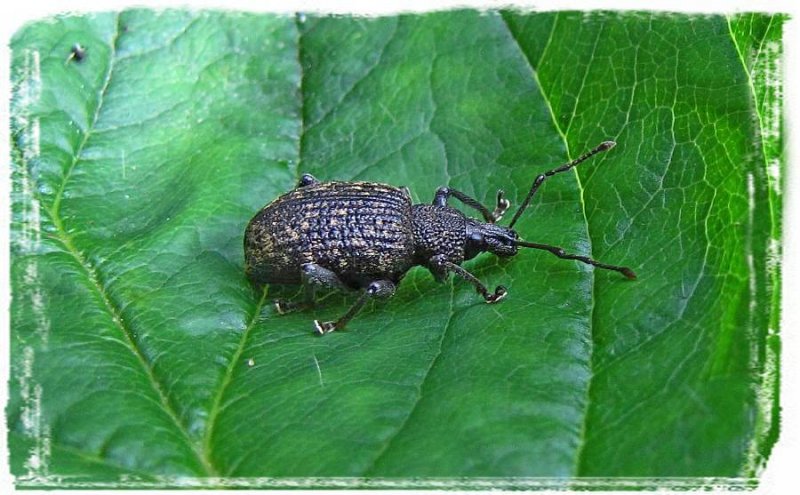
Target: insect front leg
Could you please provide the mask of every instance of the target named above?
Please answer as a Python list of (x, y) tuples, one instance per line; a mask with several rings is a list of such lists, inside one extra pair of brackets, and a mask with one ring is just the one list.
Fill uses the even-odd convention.
[(437, 189), (432, 204), (439, 206), (447, 206), (447, 202), (450, 196), (453, 196), (464, 204), (480, 212), (487, 223), (495, 223), (501, 219), (510, 206), (510, 202), (504, 198), (504, 190), (497, 190), (496, 205), (494, 211), (489, 212), (488, 208), (475, 199), (457, 190), (444, 186)]
[(596, 154), (609, 150), (617, 144), (612, 141), (605, 141), (588, 152), (571, 161), (537, 176), (534, 181), (528, 193), (516, 211), (508, 227), (512, 228), (521, 215), (525, 210), (533, 197), (539, 188), (546, 179), (556, 174), (565, 172), (585, 161)]
[(395, 291), (395, 284), (388, 280), (378, 280), (370, 283), (357, 300), (345, 314), (336, 321), (331, 321), (321, 322), (318, 320), (314, 320), (315, 330), (317, 334), (322, 335), (344, 328), (349, 321), (359, 312), (367, 301), (372, 298), (387, 298), (392, 296)]
[(314, 286), (309, 284), (303, 284), (305, 295), (304, 299), (301, 301), (294, 301), (283, 299), (277, 299), (272, 302), (278, 314), (283, 315), (288, 313), (313, 307), (315, 304), (314, 298), (315, 294)]
[(490, 293), (485, 285), (476, 277), (460, 266), (447, 260), (444, 256), (434, 256), (429, 261), (428, 265), (437, 280), (441, 281), (445, 279), (448, 273), (453, 273), (473, 285), (478, 293), (484, 298), (485, 302), (492, 304), (501, 301), (507, 294), (507, 289), (501, 285), (496, 287), (494, 293)]

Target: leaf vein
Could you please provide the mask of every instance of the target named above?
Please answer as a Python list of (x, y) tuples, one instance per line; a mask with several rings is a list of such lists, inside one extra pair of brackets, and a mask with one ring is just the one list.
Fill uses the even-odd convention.
[(355, 92), (357, 88), (362, 85), (381, 63), (384, 55), (389, 44), (395, 39), (399, 22), (394, 23), (394, 28), (392, 32), (387, 38), (382, 47), (378, 48), (379, 53), (375, 60), (353, 84), (343, 92), (334, 104), (322, 115), (312, 122), (310, 122), (304, 130), (308, 131), (317, 126), (334, 114), (336, 109), (348, 98)]
[[(767, 155), (767, 144), (764, 137), (765, 133), (765, 129), (764, 118), (762, 114), (762, 110), (759, 105), (758, 98), (751, 70), (748, 69), (744, 54), (734, 34), (730, 16), (726, 16), (726, 21), (730, 38), (733, 44), (736, 54), (742, 65), (742, 68), (747, 79), (749, 90), (753, 99), (753, 108), (757, 117), (758, 127), (758, 133), (761, 151), (764, 161), (765, 167), (769, 167), (769, 159)], [(769, 205), (771, 217), (775, 218), (774, 206), (770, 200)], [(774, 188), (771, 183), (772, 179), (767, 172), (766, 177), (770, 189)], [(758, 56), (760, 56), (761, 45), (759, 45), (759, 52), (754, 60), (753, 67), (755, 68)], [(770, 23), (764, 35), (764, 40), (768, 34), (768, 30), (771, 25), (772, 18), (770, 18)]]
[(455, 285), (451, 280), (450, 287), (450, 300), (448, 316), (438, 344), (438, 349), (417, 388), (417, 396), (404, 420), (397, 429), (386, 441), (367, 469), (365, 469), (363, 476), (368, 477), (375, 469), (379, 462), (386, 454), (395, 440), (406, 428), (422, 400), (425, 395), (423, 391), (432, 371), (439, 361), (444, 349), (444, 342), (451, 328), (452, 321), (455, 314)]
[[(117, 462), (111, 462), (108, 458), (100, 456), (94, 453), (85, 451), (68, 444), (62, 443), (55, 439), (49, 438), (50, 448), (63, 451), (81, 458), (83, 460), (90, 463), (118, 470), (121, 470), (148, 480), (155, 480), (153, 474), (138, 470)], [(9, 431), (9, 436), (13, 435), (25, 438), (30, 438), (25, 435), (16, 431)], [(24, 476), (17, 478), (17, 482), (24, 484), (26, 480)]]
[(83, 138), (73, 156), (65, 174), (62, 180), (51, 207), (53, 214), (53, 219), (56, 225), (59, 230), (64, 230), (59, 216), (60, 205), (67, 185), (85, 147), (98, 121), (105, 100), (112, 76), (119, 37), (121, 33), (121, 15), (117, 13), (116, 22), (116, 30), (111, 40), (108, 66), (105, 73), (104, 80), (97, 97), (98, 99), (91, 122), (85, 132)]
[(231, 358), (215, 395), (210, 409), (205, 431), (203, 438), (203, 447), (204, 457), (210, 461), (211, 457), (212, 447), (211, 443), (216, 422), (220, 412), (223, 409), (221, 405), (224, 394), (231, 382), (234, 370), (241, 359), (249, 336), (257, 321), (267, 296), (268, 290), (266, 285), (262, 290), (261, 296), (241, 336), (236, 350)]
[[(586, 389), (585, 412), (580, 429), (574, 464), (575, 468), (574, 475), (579, 475), (581, 471), (583, 452), (586, 443), (589, 412), (591, 401), (591, 392), (594, 375), (593, 370), (595, 365), (594, 360), (594, 344), (593, 331), (596, 315), (594, 302), (595, 298), (594, 270), (590, 272), (592, 282), (590, 300), (590, 315), (588, 319), (590, 343), (588, 363), (590, 373)], [(544, 102), (549, 112), (555, 129), (561, 137), (564, 143), (568, 159), (570, 158), (569, 143), (566, 133), (559, 124), (548, 95), (539, 79), (537, 70), (517, 39), (506, 18), (502, 17), (503, 21), (510, 37), (516, 44), (524, 60), (526, 61), (536, 85), (539, 89)], [(586, 210), (584, 195), (584, 189), (577, 171), (573, 169), (580, 195), (580, 202), (586, 230), (588, 249), (587, 255), (591, 256), (593, 243), (591, 237)], [(543, 52), (538, 64), (543, 62), (545, 53)], [(595, 43), (595, 48), (599, 40), (599, 36)], [(576, 100), (573, 116), (577, 106)]]
[(74, 244), (60, 216), (60, 205), (68, 183), (80, 159), (80, 155), (88, 142), (99, 119), (112, 77), (119, 38), (123, 31), (121, 24), (121, 14), (116, 15), (116, 30), (110, 42), (109, 62), (101, 89), (98, 93), (98, 100), (91, 123), (73, 156), (59, 187), (54, 200), (50, 207), (45, 209), (55, 228), (55, 237), (83, 270), (109, 314), (114, 325), (120, 330), (128, 350), (132, 352), (143, 369), (152, 388), (158, 397), (161, 408), (175, 425), (190, 449), (197, 457), (201, 465), (208, 474), (215, 474), (215, 470), (201, 454), (178, 415), (162, 385), (155, 375), (153, 367), (137, 344), (133, 332), (124, 322), (121, 309), (108, 292), (98, 270)]

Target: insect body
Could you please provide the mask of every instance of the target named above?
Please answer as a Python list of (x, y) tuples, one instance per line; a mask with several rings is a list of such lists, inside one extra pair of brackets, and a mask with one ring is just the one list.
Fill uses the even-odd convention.
[(67, 63), (71, 60), (75, 60), (77, 62), (81, 62), (85, 58), (86, 54), (86, 49), (78, 43), (74, 43), (70, 50), (70, 53), (67, 59)]
[[(618, 271), (631, 280), (636, 277), (629, 268), (601, 263), (588, 257), (565, 253), (561, 248), (521, 240), (513, 227), (539, 187), (550, 176), (568, 170), (597, 153), (610, 149), (615, 143), (607, 141), (577, 159), (536, 177), (527, 196), (515, 213), (508, 227), (496, 224), (511, 205), (498, 190), (495, 209), (491, 211), (476, 200), (457, 190), (442, 186), (436, 192), (432, 204), (413, 204), (407, 190), (383, 184), (366, 182), (322, 182), (305, 173), (296, 188), (265, 206), (247, 225), (244, 242), (246, 274), (254, 283), (302, 284), (306, 289), (306, 300), (301, 303), (276, 300), (276, 307), (281, 313), (313, 304), (315, 289), (320, 287), (343, 290), (361, 290), (361, 295), (345, 315), (335, 321), (314, 321), (315, 331), (321, 335), (343, 328), (370, 298), (385, 298), (393, 295), (396, 287), (407, 271), (414, 266), (425, 266), (438, 281), (444, 281), (451, 272), (472, 284), (487, 303), (495, 303), (506, 297), (507, 289), (499, 285), (492, 293), (474, 276), (460, 266), (462, 262), (487, 251), (502, 257), (515, 256), (520, 246), (546, 250), (561, 258), (577, 260), (601, 268)], [(472, 219), (447, 204), (451, 197), (480, 212), (484, 221)]]

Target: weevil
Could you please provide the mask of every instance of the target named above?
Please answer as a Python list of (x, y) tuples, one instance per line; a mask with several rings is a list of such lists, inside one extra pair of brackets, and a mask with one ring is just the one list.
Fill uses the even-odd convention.
[[(522, 240), (513, 228), (539, 188), (549, 177), (569, 170), (591, 157), (615, 146), (614, 141), (606, 141), (576, 159), (536, 176), (529, 191), (507, 227), (497, 224), (511, 206), (501, 189), (497, 192), (495, 208), (491, 211), (479, 201), (460, 191), (446, 186), (436, 190), (432, 204), (413, 204), (407, 188), (369, 182), (322, 182), (309, 174), (303, 174), (295, 189), (279, 197), (261, 209), (249, 222), (244, 237), (246, 276), (256, 284), (300, 284), (305, 287), (306, 297), (302, 302), (279, 300), (274, 302), (279, 314), (313, 305), (315, 289), (323, 288), (362, 292), (347, 312), (336, 321), (313, 321), (315, 333), (322, 335), (345, 327), (369, 299), (390, 297), (405, 274), (414, 266), (425, 266), (438, 282), (444, 282), (451, 273), (471, 284), (487, 303), (498, 303), (509, 293), (502, 284), (491, 291), (476, 277), (459, 265), (482, 252), (489, 252), (503, 258), (517, 255), (519, 246), (548, 251), (560, 258), (579, 261), (599, 268), (616, 271), (631, 280), (637, 277), (630, 268), (602, 263), (586, 256), (568, 253), (559, 247)], [(469, 217), (447, 204), (452, 197), (480, 213), (483, 222)]]

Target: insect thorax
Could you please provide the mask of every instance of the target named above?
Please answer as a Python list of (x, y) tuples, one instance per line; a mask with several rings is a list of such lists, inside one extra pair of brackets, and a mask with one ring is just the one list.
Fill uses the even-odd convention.
[(465, 233), (466, 217), (458, 210), (445, 206), (420, 204), (412, 206), (412, 220), (415, 245), (415, 263), (425, 265), (432, 256), (443, 255), (451, 262), (459, 264), (464, 260)]

